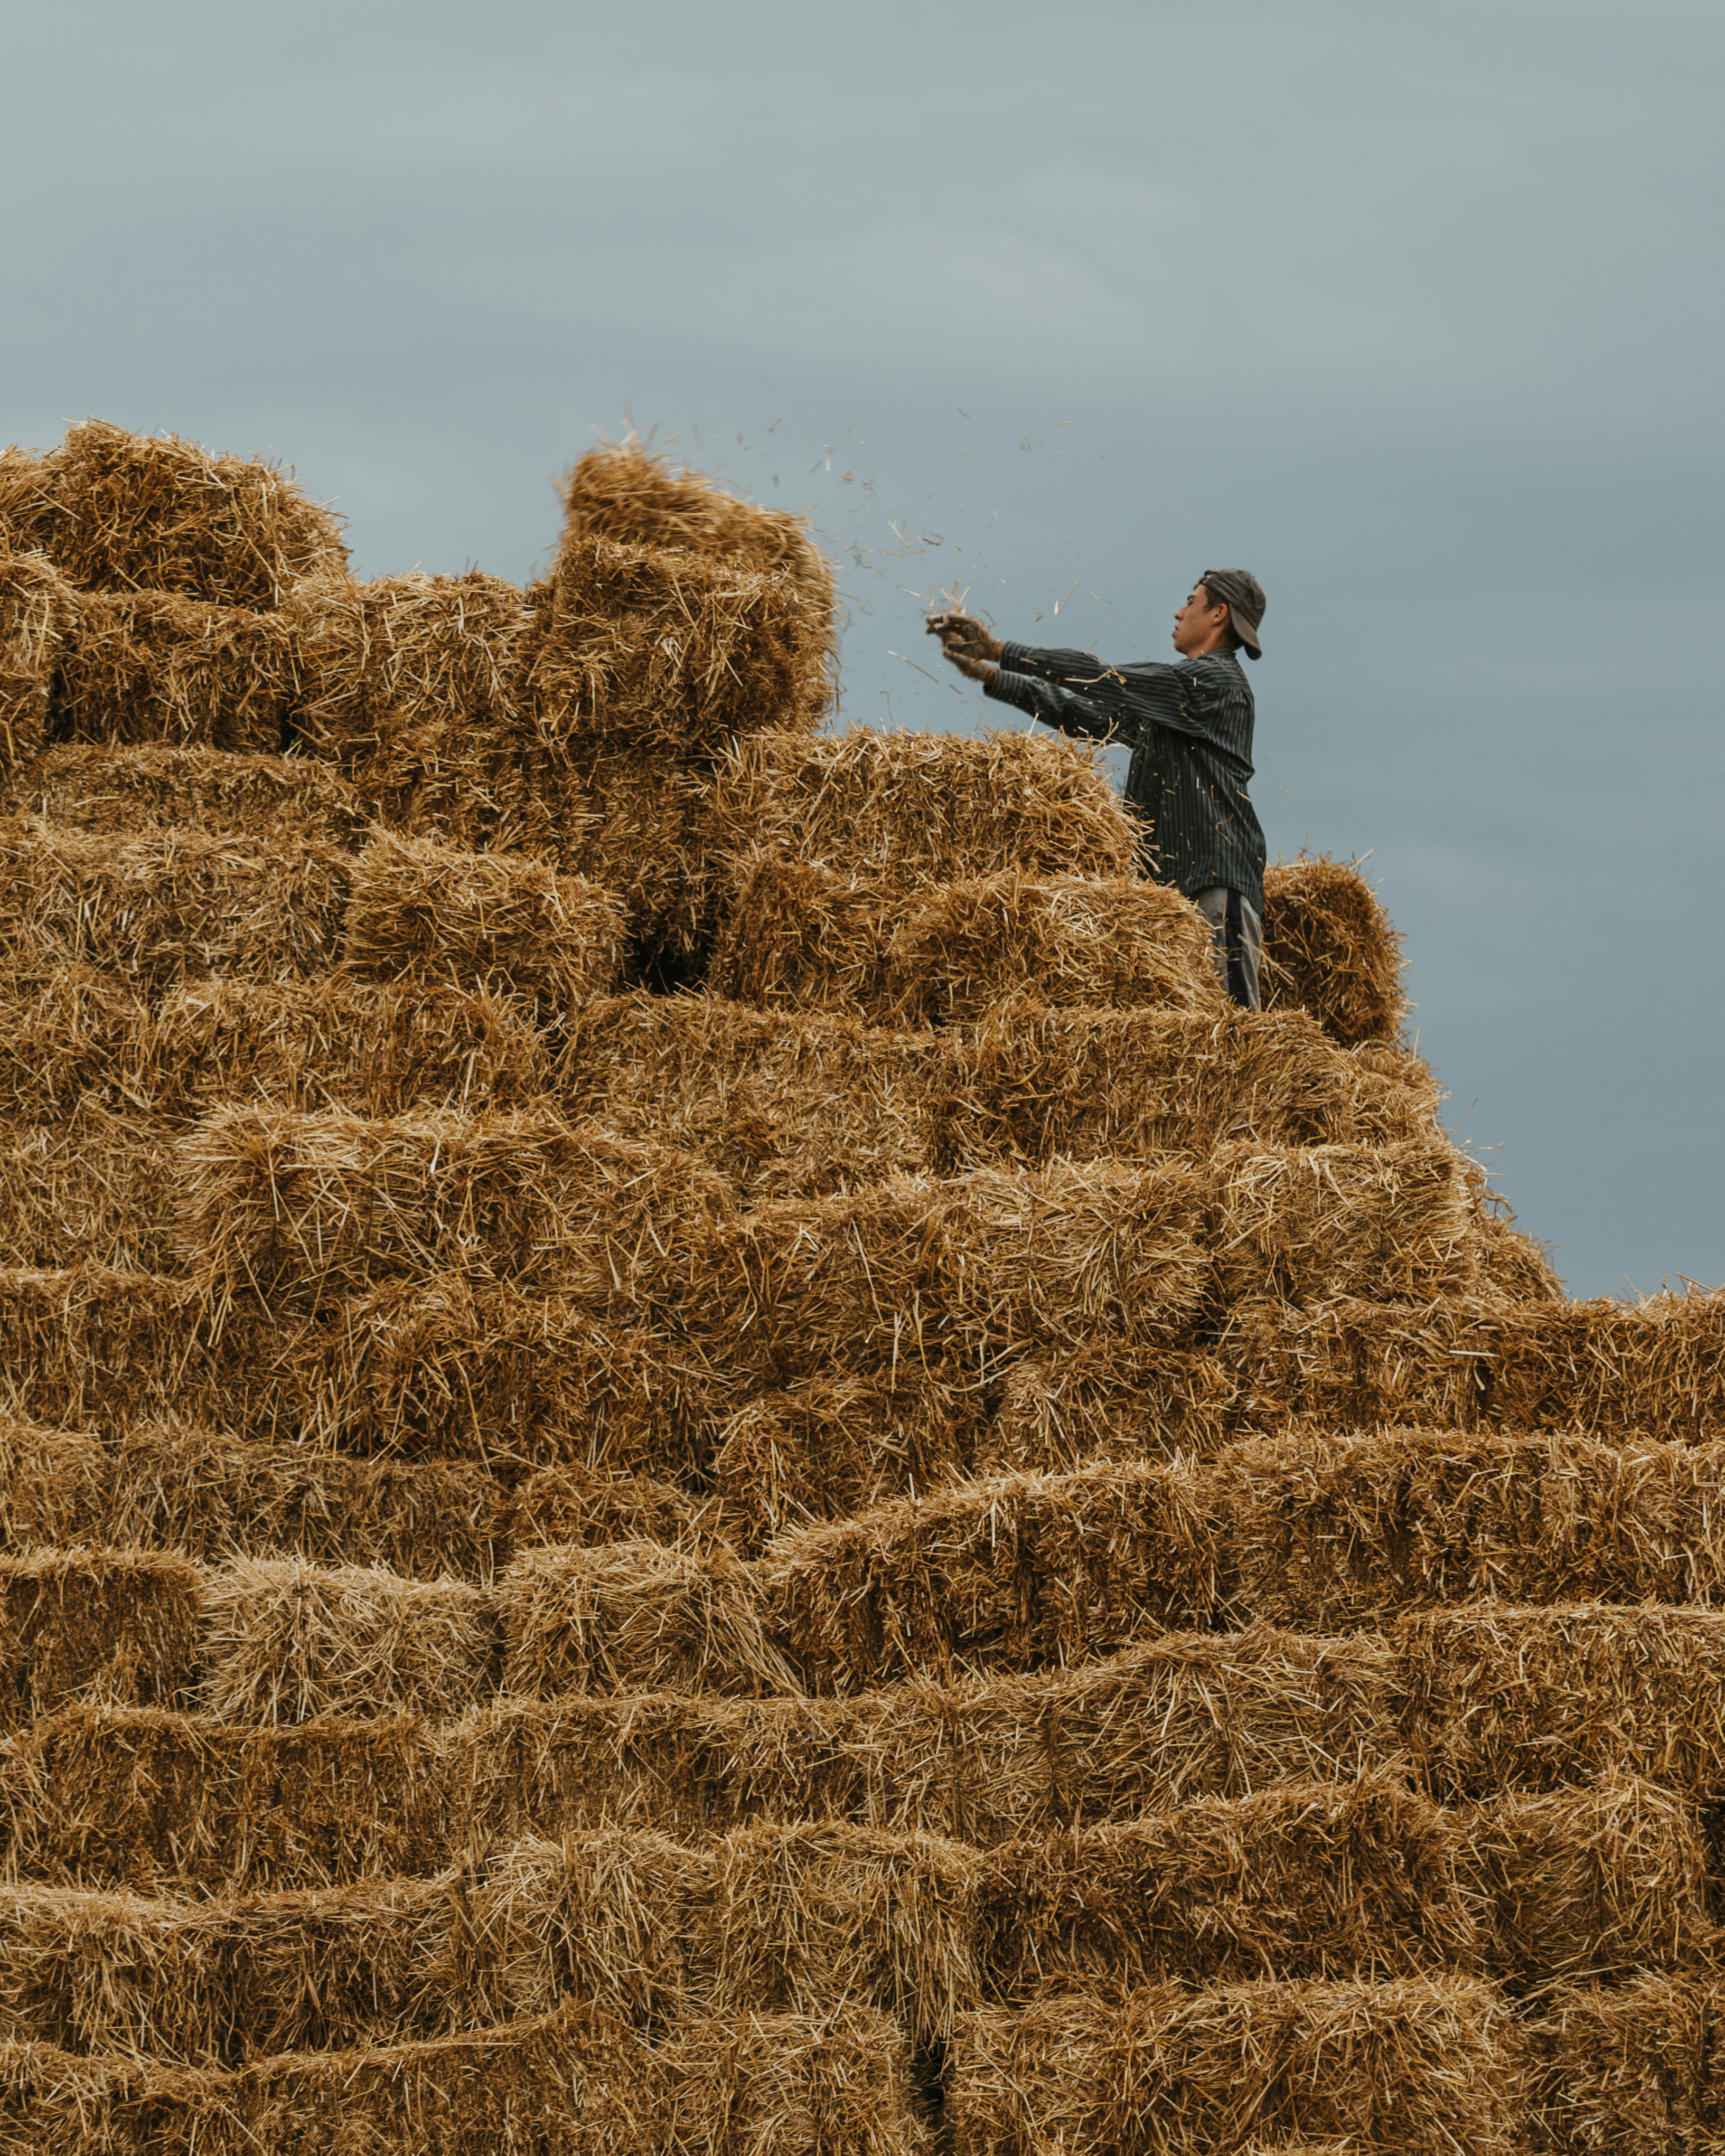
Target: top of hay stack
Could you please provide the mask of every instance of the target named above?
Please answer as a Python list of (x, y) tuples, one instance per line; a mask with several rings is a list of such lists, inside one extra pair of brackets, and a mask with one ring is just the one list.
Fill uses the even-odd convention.
[(836, 655), (834, 574), (799, 516), (738, 501), (691, 471), (675, 475), (636, 442), (600, 444), (582, 459), (565, 484), (566, 519), (552, 576), (531, 593), (536, 621), (523, 676), (524, 698), (544, 737), (583, 756), (616, 746), (675, 755), (719, 752), (737, 738), (773, 727), (802, 732), (817, 728), (832, 703)]
[(567, 536), (728, 557), (740, 566), (788, 572), (803, 583), (831, 588), (832, 569), (809, 538), (804, 519), (791, 512), (764, 507), (729, 495), (693, 470), (675, 474), (633, 438), (623, 443), (601, 442), (581, 459), (563, 482)]
[(326, 506), (311, 501), (284, 470), (270, 462), (215, 455), (175, 436), (145, 437), (95, 418), (69, 429), (62, 446), (39, 458), (13, 446), (0, 455), (0, 537), (13, 552), (44, 551), (69, 583), (86, 588), (162, 591), (235, 606), (268, 609), (278, 606), (291, 584), (305, 577), (344, 572), (347, 560), (337, 521)]

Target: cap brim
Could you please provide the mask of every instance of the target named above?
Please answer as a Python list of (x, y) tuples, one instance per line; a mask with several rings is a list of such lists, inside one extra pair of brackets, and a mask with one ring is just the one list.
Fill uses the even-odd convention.
[(1235, 634), (1243, 645), (1255, 657), (1261, 656), (1261, 647), (1257, 631), (1243, 616), (1240, 610), (1230, 605), (1230, 621)]

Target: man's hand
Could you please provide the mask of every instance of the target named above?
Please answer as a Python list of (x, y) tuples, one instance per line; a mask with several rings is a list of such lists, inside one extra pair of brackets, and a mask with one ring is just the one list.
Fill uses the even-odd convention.
[(927, 632), (940, 637), (944, 657), (968, 678), (984, 682), (991, 679), (1001, 656), (1002, 644), (979, 620), (961, 611), (947, 611), (928, 617)]

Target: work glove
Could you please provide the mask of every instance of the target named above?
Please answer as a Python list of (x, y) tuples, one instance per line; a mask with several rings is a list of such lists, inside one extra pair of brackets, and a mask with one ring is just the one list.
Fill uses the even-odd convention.
[(981, 621), (961, 611), (946, 611), (930, 616), (927, 624), (927, 632), (940, 636), (944, 657), (968, 678), (985, 682), (990, 679), (1001, 655), (1002, 645)]
[(927, 632), (940, 637), (944, 655), (957, 664), (960, 658), (998, 663), (1003, 652), (1000, 640), (992, 635), (983, 623), (962, 611), (943, 611), (931, 615), (927, 620)]

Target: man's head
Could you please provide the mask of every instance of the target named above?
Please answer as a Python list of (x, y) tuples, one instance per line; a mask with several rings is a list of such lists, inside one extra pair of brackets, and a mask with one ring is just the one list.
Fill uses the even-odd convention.
[(1254, 660), (1261, 654), (1258, 630), (1266, 607), (1265, 594), (1255, 577), (1241, 569), (1206, 571), (1176, 615), (1173, 639), (1177, 651), (1188, 657), (1197, 657), (1218, 649), (1241, 649)]

